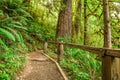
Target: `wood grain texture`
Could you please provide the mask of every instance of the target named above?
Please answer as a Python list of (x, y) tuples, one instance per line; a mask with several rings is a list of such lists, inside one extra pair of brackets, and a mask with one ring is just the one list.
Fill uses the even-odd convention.
[(56, 44), (62, 44), (66, 46), (74, 48), (78, 48), (82, 50), (86, 50), (87, 51), (95, 54), (99, 54), (103, 56), (107, 56), (116, 57), (120, 58), (120, 49), (116, 49), (104, 48), (100, 48), (88, 46), (78, 45), (79, 44), (66, 43), (60, 42), (48, 41), (49, 43)]

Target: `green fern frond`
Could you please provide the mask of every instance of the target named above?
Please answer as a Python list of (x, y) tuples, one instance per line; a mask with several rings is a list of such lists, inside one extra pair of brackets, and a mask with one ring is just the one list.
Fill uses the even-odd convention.
[(20, 43), (22, 46), (23, 47), (25, 47), (24, 40), (21, 33), (19, 32), (18, 32), (21, 40)]
[(0, 44), (2, 47), (3, 48), (7, 50), (9, 49), (2, 39), (0, 39)]
[(17, 32), (17, 31), (11, 28), (7, 27), (5, 28), (9, 30), (15, 35), (15, 38), (19, 41), (21, 41), (21, 37), (20, 36)]
[(15, 21), (11, 22), (17, 25), (22, 26), (22, 23), (21, 23), (17, 21)]
[(8, 31), (2, 28), (0, 28), (0, 34), (1, 34), (14, 41), (15, 41), (15, 38), (13, 34), (12, 34)]
[(5, 22), (5, 23), (10, 22), (13, 20), (13, 17), (9, 17), (8, 15), (5, 16), (7, 17), (1, 20), (0, 21), (1, 24)]
[(12, 19), (5, 19), (1, 21), (0, 22), (1, 26), (6, 28), (6, 26), (11, 27), (17, 28), (25, 30), (27, 30), (27, 28), (23, 26), (23, 24), (22, 23), (17, 21), (13, 21)]
[(22, 43), (24, 43), (24, 41), (21, 33), (19, 32), (18, 32)]
[(3, 15), (3, 11), (1, 9), (0, 11), (0, 16), (2, 16)]
[(22, 26), (14, 25), (15, 28), (24, 29), (22, 30), (27, 30), (27, 28)]
[(32, 20), (33, 18), (29, 13), (24, 10), (25, 9), (20, 8), (20, 9), (15, 10), (19, 13), (25, 14), (22, 16), (26, 17), (30, 17)]
[(17, 17), (21, 19), (21, 20), (26, 22), (27, 21), (29, 20), (25, 17), (23, 16), (19, 16)]
[(23, 24), (19, 22), (15, 21), (11, 21), (13, 22), (7, 24), (11, 27), (12, 27), (20, 29), (27, 30), (27, 28), (23, 26)]

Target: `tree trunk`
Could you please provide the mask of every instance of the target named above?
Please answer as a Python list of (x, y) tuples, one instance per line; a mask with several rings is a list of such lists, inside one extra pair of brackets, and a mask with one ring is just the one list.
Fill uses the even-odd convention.
[[(102, 80), (120, 80), (120, 71), (119, 64), (119, 60), (120, 59), (109, 56), (103, 55), (102, 60), (102, 70), (103, 68), (102, 73)], [(111, 40), (111, 29), (110, 22), (109, 11), (108, 0), (103, 0), (103, 4), (104, 18), (104, 47), (107, 48), (111, 48), (112, 47)]]
[(72, 35), (71, 31), (72, 25), (72, 0), (63, 0), (62, 4), (63, 3), (62, 7), (63, 5), (63, 7), (60, 12), (58, 18), (57, 26), (56, 31), (56, 38), (66, 38), (66, 37), (70, 39), (71, 39), (71, 35)]
[(111, 48), (112, 47), (111, 42), (111, 31), (110, 20), (109, 13), (108, 0), (103, 0), (103, 4), (104, 16), (104, 47)]
[(89, 42), (88, 41), (89, 37), (88, 39), (88, 24), (87, 11), (87, 0), (84, 0), (84, 45), (88, 45)]
[(77, 38), (80, 31), (81, 23), (81, 18), (82, 6), (82, 0), (79, 0), (77, 6), (77, 8), (75, 20), (75, 26), (74, 24), (75, 28), (75, 31)]
[(76, 6), (76, 10), (75, 14), (76, 12), (75, 16), (74, 20), (75, 18), (74, 22), (74, 25), (72, 27), (72, 43), (76, 43), (79, 37), (78, 37), (81, 31), (80, 32), (81, 22), (82, 8), (82, 0), (77, 0), (77, 4), (76, 2), (77, 8)]

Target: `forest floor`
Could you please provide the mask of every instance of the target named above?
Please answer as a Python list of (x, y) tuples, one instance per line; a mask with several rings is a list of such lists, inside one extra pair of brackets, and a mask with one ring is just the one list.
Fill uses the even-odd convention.
[(23, 71), (20, 72), (17, 77), (16, 80), (65, 80), (60, 71), (58, 67), (55, 63), (54, 61), (53, 61), (48, 57), (44, 55), (42, 54), (44, 54), (43, 51), (34, 51), (36, 52), (32, 52), (27, 55), (27, 59), (25, 69), (24, 67)]

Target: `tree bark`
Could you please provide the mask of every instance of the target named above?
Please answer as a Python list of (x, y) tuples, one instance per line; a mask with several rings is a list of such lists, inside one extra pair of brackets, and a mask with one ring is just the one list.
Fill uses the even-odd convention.
[(104, 47), (111, 48), (112, 47), (111, 40), (111, 32), (110, 19), (109, 13), (108, 0), (103, 0), (103, 4), (104, 16)]
[(89, 37), (88, 39), (88, 24), (87, 11), (87, 0), (84, 0), (84, 45), (88, 45), (89, 42), (88, 41)]
[[(103, 55), (102, 60), (102, 80), (120, 80), (120, 71), (119, 64), (120, 66), (119, 60), (120, 59), (109, 56)], [(110, 18), (109, 9), (108, 0), (103, 0), (103, 6), (104, 16), (103, 14), (104, 18), (104, 47), (107, 48), (112, 48), (111, 39), (111, 33)]]
[(78, 35), (80, 32), (81, 22), (81, 18), (82, 6), (82, 0), (79, 0), (77, 4), (77, 8), (76, 13), (75, 22), (74, 27), (75, 25), (75, 34), (77, 38), (78, 36)]
[[(103, 6), (104, 16), (103, 14), (104, 18), (104, 47), (109, 48), (111, 48), (111, 31), (110, 28), (111, 30), (110, 26), (111, 28), (109, 20), (110, 16), (109, 18), (109, 13), (108, 0), (103, 0)], [(112, 80), (111, 77), (111, 72), (112, 74), (111, 70), (112, 66), (111, 67), (112, 59), (112, 58), (108, 56), (103, 56), (102, 59), (102, 80)]]
[(63, 0), (62, 4), (63, 3), (62, 7), (63, 5), (63, 7), (60, 11), (58, 18), (57, 26), (56, 31), (56, 38), (66, 38), (66, 37), (70, 39), (71, 39), (71, 35), (72, 35), (71, 31), (72, 27), (72, 0)]

